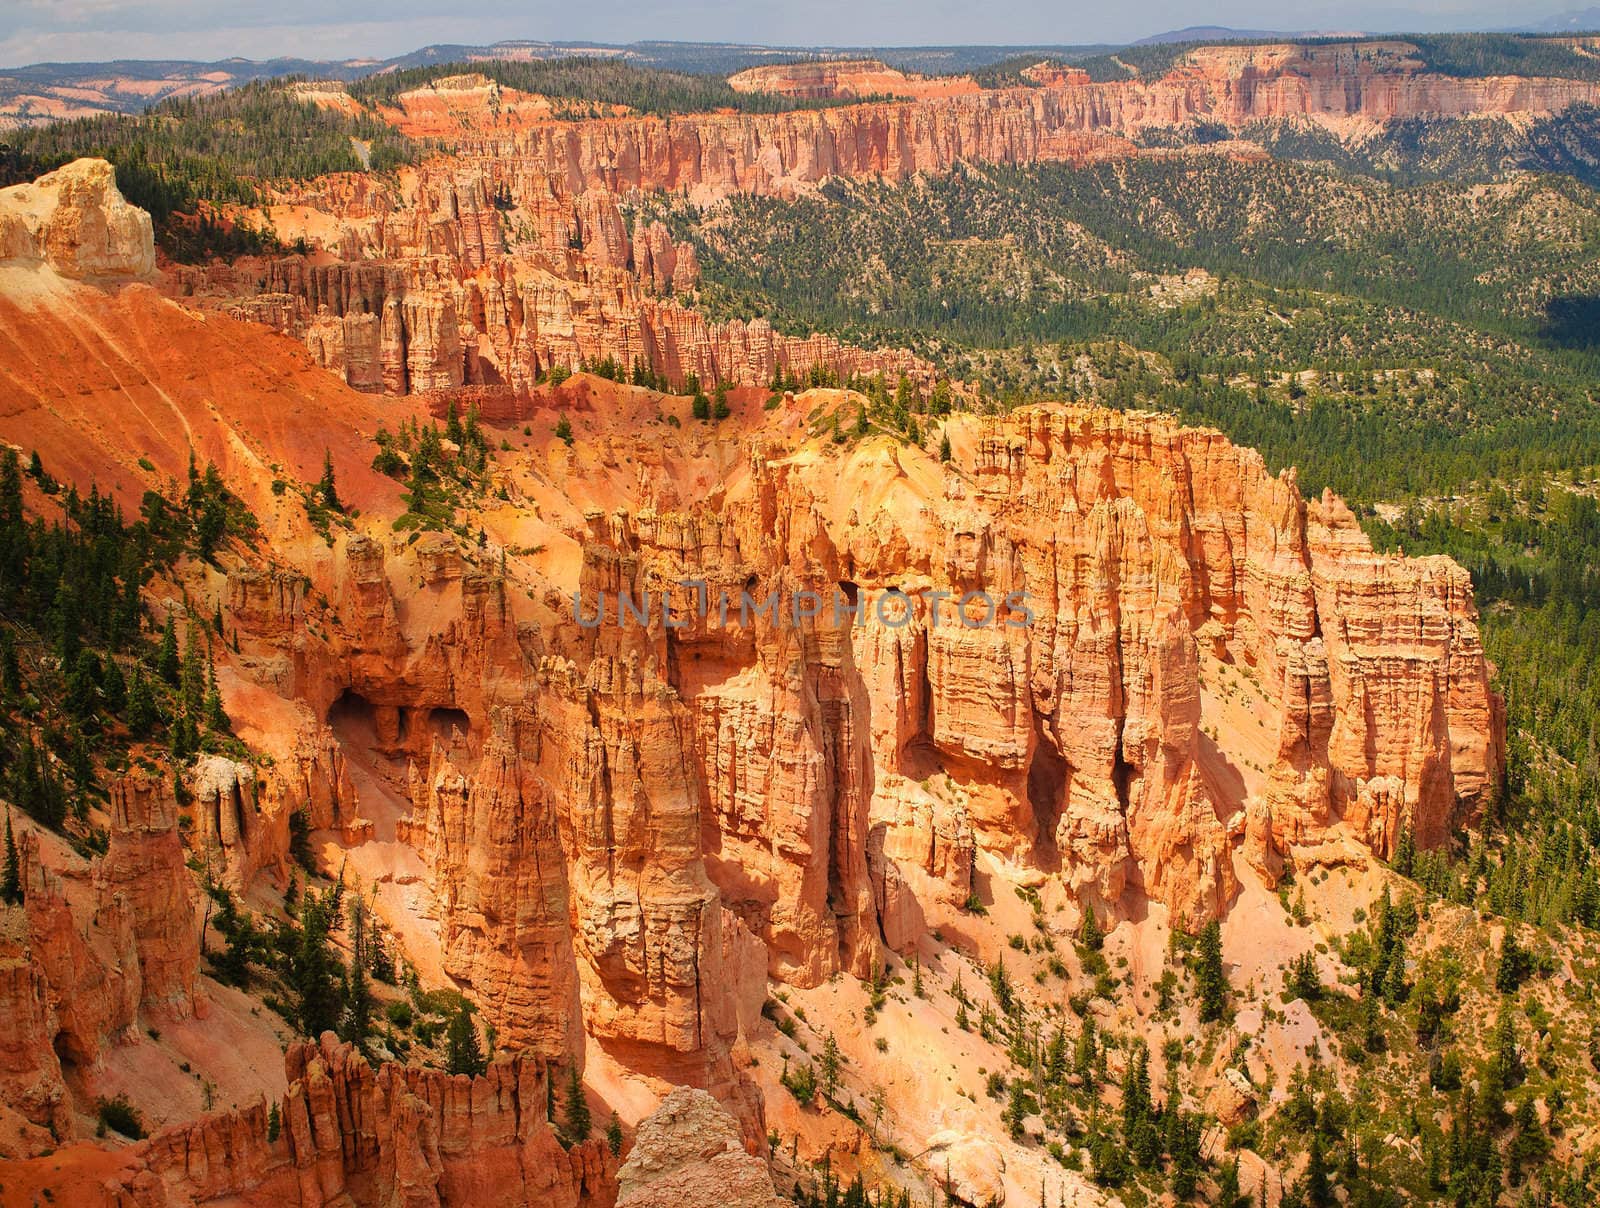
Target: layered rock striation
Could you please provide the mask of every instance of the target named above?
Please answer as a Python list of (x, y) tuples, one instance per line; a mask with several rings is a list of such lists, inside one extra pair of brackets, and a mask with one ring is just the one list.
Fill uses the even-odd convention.
[(563, 1148), (545, 1114), (551, 1068), (532, 1057), (501, 1058), (477, 1079), (391, 1064), (374, 1069), (354, 1048), (339, 1045), (330, 1032), (318, 1043), (295, 1044), (284, 1055), (289, 1091), (275, 1112), (264, 1102), (161, 1132), (136, 1148), (126, 1168), (105, 1182), (103, 1203), (121, 1208), (155, 1208), (214, 1204), (253, 1208), (405, 1205), (409, 1208), (534, 1205), (540, 1208), (610, 1208), (616, 1198), (616, 1160), (600, 1140)]

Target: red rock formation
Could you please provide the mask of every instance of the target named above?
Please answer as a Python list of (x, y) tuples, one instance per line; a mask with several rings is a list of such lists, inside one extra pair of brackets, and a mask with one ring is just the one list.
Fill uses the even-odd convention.
[[(315, 265), (296, 257), (262, 264), (261, 293), (229, 301), (232, 316), (266, 324), (304, 341), (316, 360), (357, 389), (401, 394), (475, 385), (528, 389), (554, 365), (573, 369), (610, 358), (628, 369), (639, 361), (675, 384), (693, 373), (704, 383), (767, 384), (778, 369), (802, 378), (817, 366), (841, 377), (883, 375), (929, 381), (933, 370), (924, 360), (902, 350), (864, 350), (820, 334), (803, 338), (779, 334), (766, 319), (712, 323), (677, 299), (695, 289), (699, 270), (691, 248), (675, 248), (657, 223), (635, 243), (625, 236), (612, 198), (591, 190), (585, 255), (564, 266), (502, 258), (457, 279), (443, 260)], [(204, 292), (218, 285), (189, 274), (184, 288)], [(638, 257), (638, 276), (623, 266)]]
[(631, 190), (685, 190), (703, 200), (738, 192), (790, 195), (837, 175), (901, 180), (971, 161), (1023, 164), (1047, 160), (1080, 162), (1134, 153), (1129, 138), (1150, 127), (1311, 120), (1338, 132), (1410, 116), (1538, 115), (1600, 98), (1600, 84), (1526, 77), (1467, 79), (1428, 74), (1403, 41), (1304, 46), (1203, 47), (1189, 52), (1161, 79), (1091, 84), (1083, 72), (1029, 69), (1038, 86), (981, 91), (968, 79), (915, 80), (873, 63), (792, 64), (757, 68), (733, 78), (736, 86), (810, 97), (893, 91), (916, 99), (770, 114), (631, 115), (560, 121), (548, 104), (471, 76), (403, 95), (393, 116), (405, 130), (444, 140), (451, 152), (389, 185), (361, 175), (340, 174), (275, 194), (266, 215), (282, 238), (302, 237), (340, 262), (313, 264), (299, 258), (173, 273), (179, 293), (224, 296), (233, 314), (271, 325), (304, 341), (316, 360), (361, 390), (399, 394), (474, 385), (528, 388), (549, 368), (615, 359), (627, 369), (639, 360), (669, 380), (765, 384), (776, 370), (930, 376), (929, 366), (903, 353), (859, 350), (822, 336), (800, 339), (775, 334), (764, 320), (711, 324), (682, 304), (699, 281), (693, 251), (676, 247), (658, 222), (628, 230), (617, 201)]
[[(915, 937), (920, 906), (908, 885), (957, 901), (969, 890), (971, 844), (1060, 872), (1081, 896), (1113, 910), (1149, 895), (1190, 926), (1223, 910), (1237, 885), (1227, 820), (1238, 801), (1219, 800), (1201, 760), (1200, 653), (1253, 670), (1281, 734), (1272, 787), (1251, 821), (1250, 857), (1271, 875), (1274, 860), (1320, 841), (1336, 824), (1383, 856), (1407, 824), (1429, 845), (1489, 799), (1499, 778), (1497, 711), (1459, 567), (1375, 555), (1340, 504), (1304, 505), (1289, 478), (1271, 479), (1257, 454), (1165, 420), (1078, 408), (1038, 407), (981, 426), (961, 474), (942, 473), (928, 457), (869, 440), (846, 463), (758, 461), (737, 501), (594, 526), (585, 593), (696, 579), (736, 599), (742, 587), (829, 594), (842, 582), (867, 599), (889, 590), (951, 593), (936, 615), (920, 607), (904, 630), (842, 626), (826, 615), (795, 629), (776, 622), (743, 629), (696, 618), (666, 638), (674, 686), (696, 715), (695, 742), (719, 836), (711, 871), (726, 901), (766, 943), (773, 974), (804, 983), (869, 961), (875, 939)], [(975, 590), (998, 602), (1024, 592), (1033, 623), (1023, 628), (1018, 610), (972, 629), (960, 623), (953, 600)], [(909, 790), (908, 779), (927, 784), (930, 767), (944, 770), (959, 793)]]
[(924, 76), (904, 73), (876, 60), (838, 60), (823, 62), (798, 62), (757, 66), (730, 76), (728, 82), (736, 91), (761, 92), (807, 100), (883, 97), (925, 97), (969, 94), (979, 91), (977, 83), (967, 76)]
[(160, 1133), (138, 1147), (130, 1166), (105, 1184), (105, 1203), (122, 1208), (225, 1204), (248, 1208), (405, 1205), (409, 1208), (446, 1208), (457, 1205), (545, 1208), (611, 1208), (616, 1196), (616, 1162), (602, 1142), (592, 1141), (564, 1151), (545, 1115), (550, 1068), (533, 1057), (500, 1058), (478, 1079), (389, 1064), (375, 1070), (353, 1048), (339, 1045), (329, 1033), (320, 1044), (292, 1045), (284, 1057), (290, 1088), (280, 1108), (278, 1136), (270, 1138), (267, 1104), (215, 1115)]
[[(55, 1139), (69, 1139), (74, 1133), (71, 1108), (54, 1042), (58, 1029), (50, 989), (42, 970), (31, 958), (26, 920), (21, 909), (0, 905), (0, 1102), (33, 1124), (48, 1129)], [(0, 1152), (0, 1158), (19, 1158), (28, 1154)]]
[[(562, 395), (593, 434), (571, 451), (545, 431), (495, 472), (521, 503), (475, 499), (484, 542), (396, 527), (394, 484), (367, 469), (383, 408), (312, 368), (293, 343), (216, 315), (199, 317), (134, 286), (113, 297), (70, 282), (27, 308), (0, 296), (5, 339), (76, 367), (72, 375), (29, 375), (26, 356), (7, 358), (0, 436), (42, 446), (46, 460), (133, 496), (158, 474), (181, 475), (190, 440), (259, 512), (261, 537), (184, 586), (220, 599), (239, 646), (219, 672), (243, 735), (274, 755), (265, 790), (237, 766), (196, 768), (197, 835), (241, 881), (272, 862), (279, 820), (296, 807), (352, 845), (367, 841), (353, 787), (372, 785), (429, 871), (443, 961), (510, 1043), (535, 1052), (473, 1085), (416, 1070), (372, 1070), (337, 1050), (301, 1051), (282, 1138), (267, 1144), (264, 1108), (166, 1135), (116, 1193), (127, 1204), (235, 1196), (250, 1202), (454, 1202), (483, 1195), (473, 1169), (564, 1205), (598, 1184), (554, 1155), (541, 1117), (547, 1062), (582, 1062), (592, 1041), (627, 1071), (706, 1088), (733, 1108), (751, 1144), (764, 1129), (741, 1059), (770, 975), (811, 985), (842, 969), (862, 974), (972, 892), (977, 856), (1068, 887), (1081, 903), (1133, 913), (1153, 900), (1186, 926), (1226, 910), (1241, 854), (1271, 878), (1284, 861), (1314, 862), (1328, 845), (1385, 853), (1405, 826), (1426, 846), (1490, 799), (1500, 778), (1501, 736), (1464, 572), (1447, 560), (1377, 556), (1337, 500), (1308, 504), (1255, 453), (1161, 417), (1052, 404), (950, 420), (951, 462), (882, 435), (843, 448), (811, 436), (808, 416), (857, 404), (845, 391), (813, 391), (766, 411), (752, 391), (723, 425), (647, 426), (675, 402), (589, 378)], [(0, 965), (0, 1086), (43, 1121), (60, 1111), (50, 1059), (17, 1056), (38, 1043), (84, 1065), (143, 1011), (184, 1011), (193, 1003), (194, 913), (166, 782), (134, 778), (115, 790), (111, 852), (96, 866), (58, 854), (48, 874), (25, 832), (27, 948), (12, 929)], [(1250, 711), (1271, 733), (1260, 785), (1247, 784), (1227, 713), (1208, 718), (1207, 676), (1225, 667), (1253, 683)], [(326, 450), (358, 515), (320, 535), (269, 486), (276, 474), (314, 481)], [(389, 267), (300, 265), (302, 287), (333, 299), (371, 291), (390, 313)], [(611, 623), (587, 628), (567, 608), (572, 591), (611, 600)], [(519, 555), (505, 536), (534, 525), (557, 550)], [(647, 622), (617, 624), (616, 599), (655, 599)], [(891, 589), (915, 598), (901, 626), (875, 607)], [(740, 593), (774, 605), (740, 618)]]
[(153, 1019), (188, 1018), (198, 1006), (199, 929), (171, 785), (163, 780), (135, 772), (112, 785), (110, 846), (106, 855), (87, 867), (46, 868), (36, 835), (24, 834), (20, 842), (25, 883), (24, 909), (31, 960), (48, 988), (53, 1022), (50, 1040), (56, 1050), (83, 1067), (98, 1064), (105, 1046), (119, 1038), (141, 1014)]
[(199, 937), (190, 875), (186, 867), (183, 841), (178, 829), (178, 809), (169, 780), (135, 771), (112, 785), (109, 850), (95, 869), (95, 883), (102, 911), (124, 913), (138, 957), (139, 1009), (159, 1015), (185, 1019), (195, 1011), (199, 954)]

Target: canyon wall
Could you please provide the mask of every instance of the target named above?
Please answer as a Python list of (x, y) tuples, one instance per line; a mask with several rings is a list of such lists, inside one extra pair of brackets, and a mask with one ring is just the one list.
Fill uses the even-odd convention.
[[(1449, 559), (1378, 555), (1338, 499), (1308, 502), (1255, 453), (1165, 417), (1051, 403), (947, 421), (951, 459), (883, 433), (836, 445), (821, 418), (855, 414), (857, 395), (822, 388), (764, 403), (754, 391), (719, 425), (682, 424), (685, 402), (588, 378), (565, 388), (586, 433), (572, 448), (542, 427), (497, 453), (482, 490), (463, 488), (461, 529), (412, 530), (393, 481), (371, 471), (372, 432), (402, 409), (336, 383), (295, 344), (244, 323), (179, 307), (138, 286), (110, 293), (67, 280), (25, 304), (0, 295), (5, 340), (75, 369), (71, 376), (29, 373), (35, 357), (8, 357), (0, 435), (41, 447), (43, 459), (136, 499), (197, 459), (214, 462), (261, 527), (182, 584), (224, 616), (216, 670), (237, 734), (270, 761), (199, 760), (190, 773), (194, 851), (236, 888), (283, 874), (289, 814), (303, 809), (330, 854), (376, 848), (387, 878), (420, 880), (418, 938), (518, 1057), (473, 1083), (418, 1069), (371, 1068), (330, 1043), (291, 1051), (292, 1092), (272, 1140), (264, 1105), (156, 1137), (112, 1202), (456, 1203), (483, 1197), (492, 1179), (539, 1204), (608, 1203), (610, 1170), (596, 1152), (558, 1155), (543, 1114), (549, 1072), (605, 1057), (645, 1082), (700, 1087), (724, 1102), (753, 1153), (764, 1143), (764, 1105), (746, 1067), (769, 979), (814, 987), (841, 970), (865, 976), (972, 902), (981, 860), (1112, 918), (1160, 912), (1187, 929), (1226, 912), (1244, 876), (1390, 855), (1405, 831), (1428, 849), (1489, 806), (1500, 783), (1503, 736), (1466, 572)], [(0, 1093), (37, 1128), (72, 1132), (65, 1065), (89, 1069), (138, 1022), (203, 1014), (194, 885), (169, 777), (136, 773), (111, 786), (107, 855), (91, 862), (23, 827), (24, 905), (0, 909)], [(296, 264), (319, 299), (387, 288), (389, 266)], [(348, 512), (322, 531), (275, 480), (315, 481), (328, 458)], [(608, 208), (589, 202), (586, 261), (624, 253)]]
[[(689, 597), (674, 601), (685, 627), (664, 635), (666, 676), (689, 707), (719, 854), (711, 867), (725, 900), (766, 944), (774, 976), (810, 984), (839, 967), (863, 971), (881, 942), (904, 943), (922, 913), (913, 884), (948, 906), (969, 894), (972, 847), (1060, 873), (1079, 896), (1116, 915), (1156, 899), (1189, 928), (1223, 912), (1237, 885), (1232, 840), (1271, 882), (1293, 850), (1322, 841), (1341, 819), (1356, 842), (1386, 857), (1406, 827), (1430, 847), (1490, 802), (1500, 777), (1499, 703), (1489, 689), (1465, 572), (1448, 560), (1376, 556), (1341, 503), (1304, 504), (1290, 477), (1272, 479), (1257, 454), (1159, 418), (1050, 406), (1023, 409), (1008, 421), (954, 420), (974, 441), (958, 472), (875, 439), (843, 460), (760, 459), (736, 497), (678, 514), (650, 510), (595, 526), (584, 564), (610, 567), (616, 592), (701, 580), (712, 597), (846, 591), (857, 600), (902, 590), (919, 600), (906, 625), (852, 624), (829, 607), (800, 624), (696, 617)], [(1248, 817), (1222, 794), (1202, 724), (1202, 657), (1248, 670), (1276, 741), (1269, 790), (1256, 795)], [(972, 591), (998, 603), (987, 624), (965, 624), (958, 601)]]
[(1146, 129), (1201, 121), (1238, 127), (1254, 121), (1310, 120), (1336, 129), (1409, 117), (1455, 118), (1541, 115), (1600, 98), (1600, 82), (1520, 76), (1469, 78), (1426, 73), (1405, 43), (1366, 42), (1325, 46), (1203, 47), (1190, 52), (1160, 78), (1094, 84), (1078, 74), (1048, 77), (1046, 86), (1005, 88), (921, 99), (768, 114), (623, 117), (577, 122), (541, 121), (499, 127), (489, 122), (457, 140), (453, 151), (464, 158), (519, 162), (560, 178), (568, 191), (684, 190), (703, 199), (736, 191), (787, 195), (831, 176), (869, 176), (898, 181), (920, 173), (945, 173), (957, 162), (1028, 163), (1046, 160), (1081, 162), (1133, 153), (1128, 139)]
[(904, 351), (859, 349), (822, 334), (800, 339), (775, 332), (764, 318), (710, 322), (692, 305), (699, 279), (692, 248), (676, 245), (663, 224), (626, 219), (620, 205), (634, 192), (680, 192), (703, 204), (739, 192), (793, 196), (836, 176), (898, 180), (948, 171), (958, 163), (1090, 162), (1136, 154), (1134, 139), (1144, 131), (1203, 123), (1241, 130), (1253, 123), (1315, 122), (1339, 136), (1360, 137), (1399, 117), (1525, 120), (1600, 99), (1600, 83), (1518, 76), (1476, 79), (1430, 74), (1403, 41), (1318, 46), (1203, 47), (1187, 53), (1160, 78), (1094, 84), (1080, 71), (1031, 71), (1040, 86), (981, 90), (965, 79), (916, 80), (861, 64), (806, 64), (754, 69), (735, 84), (819, 98), (890, 85), (911, 99), (766, 114), (731, 113), (556, 119), (547, 104), (472, 76), (437, 81), (384, 111), (403, 131), (437, 140), (448, 154), (402, 174), (397, 186), (360, 175), (340, 175), (281, 191), (261, 215), (287, 243), (303, 237), (318, 255), (171, 272), (178, 294), (222, 299), (232, 312), (293, 335), (357, 390), (398, 394), (489, 384), (524, 391), (551, 369), (614, 360), (628, 372), (638, 362), (669, 382), (765, 384), (779, 371), (804, 379), (817, 366), (844, 380), (855, 374), (932, 379), (933, 367)]
[(601, 1141), (589, 1141), (564, 1150), (545, 1114), (551, 1068), (531, 1056), (502, 1057), (477, 1079), (391, 1064), (373, 1068), (354, 1048), (338, 1044), (330, 1032), (319, 1043), (293, 1044), (284, 1055), (289, 1091), (277, 1109), (275, 1127), (267, 1103), (214, 1115), (160, 1133), (132, 1149), (127, 1165), (104, 1183), (104, 1203), (118, 1208), (160, 1208), (212, 1204), (246, 1208), (331, 1208), (340, 1204), (418, 1208), (529, 1206), (536, 1208), (610, 1208), (616, 1198), (616, 1160)]

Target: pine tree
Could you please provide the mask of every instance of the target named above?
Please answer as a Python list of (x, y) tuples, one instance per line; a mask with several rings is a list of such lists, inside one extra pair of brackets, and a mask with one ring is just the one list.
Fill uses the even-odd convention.
[(1021, 1140), (1024, 1134), (1025, 1121), (1028, 1114), (1028, 1107), (1023, 1080), (1019, 1078), (1011, 1080), (1008, 1090), (1008, 1101), (1003, 1113), (1003, 1119), (1013, 1140)]
[(952, 460), (953, 453), (950, 439), (947, 432), (941, 435), (939, 451), (939, 458), (941, 462), (948, 462)]
[(219, 686), (216, 679), (214, 661), (208, 648), (206, 667), (206, 686), (202, 704), (206, 724), (214, 733), (227, 734), (231, 733), (231, 722), (222, 704)]
[(358, 899), (351, 904), (350, 915), (352, 952), (345, 979), (346, 988), (344, 1010), (340, 1038), (365, 1052), (369, 1043), (373, 1006), (368, 977), (368, 967), (370, 960), (367, 937), (367, 916), (364, 904)]
[(384, 938), (383, 929), (374, 922), (371, 931), (371, 948), (370, 969), (374, 979), (386, 985), (396, 985), (396, 971), (393, 957)]
[(1290, 971), (1287, 979), (1289, 991), (1293, 996), (1309, 1002), (1315, 1001), (1320, 997), (1322, 988), (1313, 953), (1307, 952), (1291, 961)]
[(1503, 994), (1514, 994), (1531, 973), (1531, 959), (1528, 953), (1518, 942), (1512, 927), (1508, 924), (1503, 938), (1496, 976), (1496, 988)]
[(1047, 1081), (1054, 1086), (1064, 1085), (1068, 1070), (1068, 1059), (1066, 1038), (1063, 1027), (1058, 1024), (1053, 1033), (1046, 1052), (1045, 1067)]
[(330, 450), (325, 448), (324, 467), (317, 488), (317, 492), (324, 506), (332, 511), (343, 512), (343, 507), (336, 488), (334, 469)]
[(9, 628), (0, 628), (0, 694), (6, 701), (15, 701), (21, 698), (23, 684), (18, 656), (14, 639)]
[(1223, 1167), (1218, 1177), (1218, 1191), (1216, 1201), (1218, 1208), (1243, 1208), (1246, 1201), (1240, 1190), (1240, 1161), (1237, 1153), (1231, 1162)]
[(1085, 904), (1077, 941), (1086, 951), (1099, 951), (1103, 944), (1103, 933), (1098, 923), (1094, 910)]
[(606, 1139), (608, 1148), (614, 1157), (620, 1157), (623, 1143), (623, 1132), (617, 1112), (612, 1111), (606, 1130)]
[(711, 413), (711, 405), (709, 397), (697, 389), (692, 396), (692, 414), (694, 419), (702, 421), (710, 420)]
[(20, 904), (23, 900), (23, 890), (21, 882), (19, 853), (14, 835), (11, 813), (7, 808), (6, 818), (3, 873), (0, 873), (0, 900), (9, 905)]
[(1221, 1019), (1226, 1011), (1228, 986), (1222, 960), (1220, 924), (1214, 919), (1200, 933), (1195, 972), (1199, 1005), (1199, 1016), (1202, 1023)]
[(731, 412), (728, 400), (728, 386), (726, 381), (718, 384), (715, 391), (714, 404), (712, 410), (712, 417), (718, 421), (728, 418)]
[(108, 657), (103, 670), (101, 680), (101, 694), (107, 711), (114, 716), (123, 715), (127, 705), (127, 682), (116, 659)]
[(1411, 828), (1408, 826), (1403, 829), (1398, 841), (1393, 863), (1395, 871), (1408, 878), (1413, 875), (1415, 868), (1415, 841)]
[(136, 738), (145, 737), (154, 729), (160, 717), (151, 687), (140, 666), (135, 664), (125, 712), (126, 721), (131, 734)]
[(1334, 1201), (1320, 1132), (1313, 1132), (1307, 1167), (1301, 1182), (1302, 1195), (1309, 1208), (1330, 1208)]
[(574, 437), (572, 427), (567, 416), (564, 414), (559, 417), (554, 430), (554, 435), (566, 445), (570, 447), (574, 442)]
[(177, 686), (179, 682), (180, 666), (178, 647), (173, 615), (169, 612), (166, 618), (156, 658), (155, 667), (157, 674), (170, 685)]
[(839, 1048), (833, 1033), (829, 1032), (824, 1040), (823, 1050), (818, 1062), (821, 1090), (824, 1097), (829, 1099), (834, 1098), (838, 1089), (842, 1061)]
[(267, 1140), (269, 1144), (276, 1142), (281, 1132), (281, 1114), (279, 1104), (274, 1100), (269, 1112), (267, 1128)]
[(192, 623), (188, 626), (182, 668), (180, 675), (180, 687), (185, 711), (193, 719), (200, 711), (204, 701), (206, 677), (206, 666), (199, 640), (198, 627)]
[(1124, 1071), (1122, 1086), (1121, 1116), (1124, 1140), (1131, 1145), (1138, 1126), (1146, 1120), (1151, 1109), (1148, 1072), (1148, 1054), (1143, 1042), (1136, 1042)]
[(447, 1071), (452, 1074), (462, 1074), (474, 1077), (481, 1075), (487, 1067), (470, 1009), (464, 1002), (452, 1018), (447, 1031)]
[(297, 1017), (303, 1035), (318, 1038), (324, 1032), (337, 1030), (343, 1006), (339, 983), (339, 964), (331, 949), (329, 938), (334, 910), (331, 896), (318, 896), (308, 892), (300, 913), (300, 936), (292, 966), (292, 981), (298, 997)]
[(1515, 1187), (1522, 1182), (1529, 1167), (1538, 1166), (1547, 1160), (1551, 1154), (1552, 1144), (1538, 1118), (1531, 1095), (1525, 1094), (1519, 1103), (1513, 1122), (1516, 1133), (1506, 1153), (1507, 1172), (1510, 1184)]
[(1086, 1016), (1074, 1048), (1074, 1070), (1083, 1081), (1086, 1087), (1092, 1088), (1094, 1084), (1097, 1052), (1097, 1045), (1094, 1022), (1092, 1016)]
[(566, 1093), (564, 1131), (569, 1143), (580, 1143), (588, 1139), (592, 1128), (590, 1111), (576, 1064), (569, 1063)]

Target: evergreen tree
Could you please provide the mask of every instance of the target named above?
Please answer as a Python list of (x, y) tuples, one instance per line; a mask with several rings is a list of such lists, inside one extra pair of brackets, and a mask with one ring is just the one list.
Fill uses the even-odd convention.
[(608, 1148), (614, 1157), (620, 1157), (623, 1143), (623, 1133), (618, 1114), (613, 1110), (606, 1128), (606, 1139)]
[(1207, 1022), (1221, 1019), (1226, 1011), (1228, 986), (1222, 960), (1220, 925), (1213, 919), (1200, 933), (1195, 969), (1200, 1021)]
[(169, 612), (166, 618), (156, 657), (155, 668), (158, 675), (170, 685), (177, 686), (179, 682), (180, 666), (179, 654), (173, 614)]
[(1316, 1001), (1320, 996), (1322, 989), (1313, 953), (1307, 952), (1292, 960), (1288, 980), (1288, 987), (1291, 994), (1308, 1002)]
[(23, 683), (15, 641), (9, 628), (0, 628), (0, 697), (7, 701), (18, 701), (22, 695)]
[(1095, 1027), (1092, 1016), (1086, 1015), (1074, 1048), (1074, 1071), (1083, 1081), (1085, 1086), (1090, 1088), (1094, 1086), (1097, 1050)]
[(1218, 1177), (1218, 1191), (1216, 1201), (1218, 1208), (1243, 1208), (1247, 1202), (1240, 1189), (1240, 1160), (1237, 1153), (1229, 1164), (1224, 1165)]
[(712, 412), (712, 417), (718, 421), (728, 418), (731, 412), (728, 400), (728, 386), (726, 382), (722, 382), (716, 387)]
[(709, 397), (702, 391), (696, 390), (693, 395), (692, 402), (692, 415), (695, 420), (708, 421), (711, 415), (711, 405)]
[(952, 448), (948, 433), (941, 434), (939, 453), (939, 458), (941, 462), (947, 462), (951, 461), (953, 454)]
[(1496, 987), (1502, 994), (1514, 994), (1532, 972), (1532, 960), (1530, 954), (1518, 943), (1513, 927), (1508, 924), (1504, 935), (1496, 973)]
[(1402, 831), (1398, 841), (1392, 867), (1402, 876), (1411, 877), (1415, 869), (1416, 858), (1415, 841), (1411, 828), (1407, 826)]
[(447, 1031), (447, 1071), (452, 1074), (463, 1074), (475, 1077), (481, 1075), (487, 1069), (487, 1063), (482, 1051), (476, 1027), (469, 1007), (464, 1002), (452, 1018)]
[(564, 1133), (569, 1143), (577, 1144), (589, 1139), (592, 1127), (590, 1110), (575, 1061), (569, 1064), (565, 1099), (564, 1120)]
[(1025, 1086), (1021, 1077), (1011, 1080), (1008, 1089), (1008, 1101), (1003, 1113), (1003, 1120), (1012, 1139), (1019, 1140), (1023, 1139), (1025, 1121), (1029, 1112)]
[(1313, 1132), (1307, 1167), (1301, 1181), (1300, 1191), (1308, 1208), (1331, 1208), (1334, 1199), (1320, 1132)]
[(352, 951), (345, 979), (345, 999), (340, 1038), (366, 1053), (370, 1037), (373, 1006), (368, 977), (370, 954), (368, 947), (368, 920), (364, 904), (358, 899), (351, 903), (350, 916)]
[(574, 442), (574, 435), (570, 421), (564, 413), (559, 417), (554, 430), (554, 435), (566, 445), (570, 447)]
[(20, 864), (18, 850), (14, 835), (11, 813), (8, 807), (6, 814), (3, 872), (0, 872), (0, 901), (8, 905), (20, 904), (23, 900), (23, 890), (20, 875)]
[(343, 506), (336, 488), (334, 468), (331, 456), (331, 450), (325, 448), (324, 464), (321, 477), (317, 485), (317, 493), (323, 505), (331, 511), (342, 512)]
[(125, 712), (127, 701), (127, 682), (115, 658), (107, 658), (101, 676), (101, 694), (107, 711), (114, 716), (120, 716)]
[(396, 971), (393, 957), (389, 950), (382, 927), (374, 920), (371, 929), (370, 945), (371, 949), (370, 968), (373, 978), (379, 982), (391, 986), (396, 984)]
[(267, 1128), (267, 1140), (269, 1144), (276, 1142), (281, 1132), (281, 1114), (279, 1104), (274, 1100), (269, 1112)]
[(1064, 1028), (1058, 1024), (1053, 1033), (1047, 1047), (1045, 1061), (1045, 1071), (1047, 1082), (1053, 1086), (1064, 1085), (1068, 1072), (1068, 1059), (1067, 1046)]
[(1078, 935), (1078, 942), (1086, 951), (1099, 951), (1103, 944), (1103, 934), (1094, 911), (1092, 907), (1085, 905)]
[(1552, 1144), (1539, 1120), (1531, 1094), (1524, 1094), (1514, 1115), (1513, 1124), (1516, 1132), (1507, 1150), (1506, 1159), (1507, 1176), (1512, 1186), (1517, 1186), (1523, 1181), (1529, 1168), (1543, 1164), (1551, 1154)]
[(200, 644), (198, 626), (190, 622), (187, 631), (182, 668), (180, 674), (180, 688), (184, 710), (193, 721), (199, 716), (204, 702), (207, 675), (206, 662)]
[(825, 1098), (831, 1099), (835, 1097), (838, 1087), (842, 1062), (840, 1051), (833, 1033), (829, 1032), (824, 1040), (823, 1050), (818, 1062), (821, 1092)]
[(307, 892), (299, 917), (299, 941), (292, 964), (292, 981), (298, 998), (297, 1017), (302, 1033), (312, 1038), (320, 1037), (325, 1031), (337, 1031), (343, 1007), (340, 985), (340, 964), (332, 951), (329, 937), (336, 908), (331, 895), (318, 895)]

